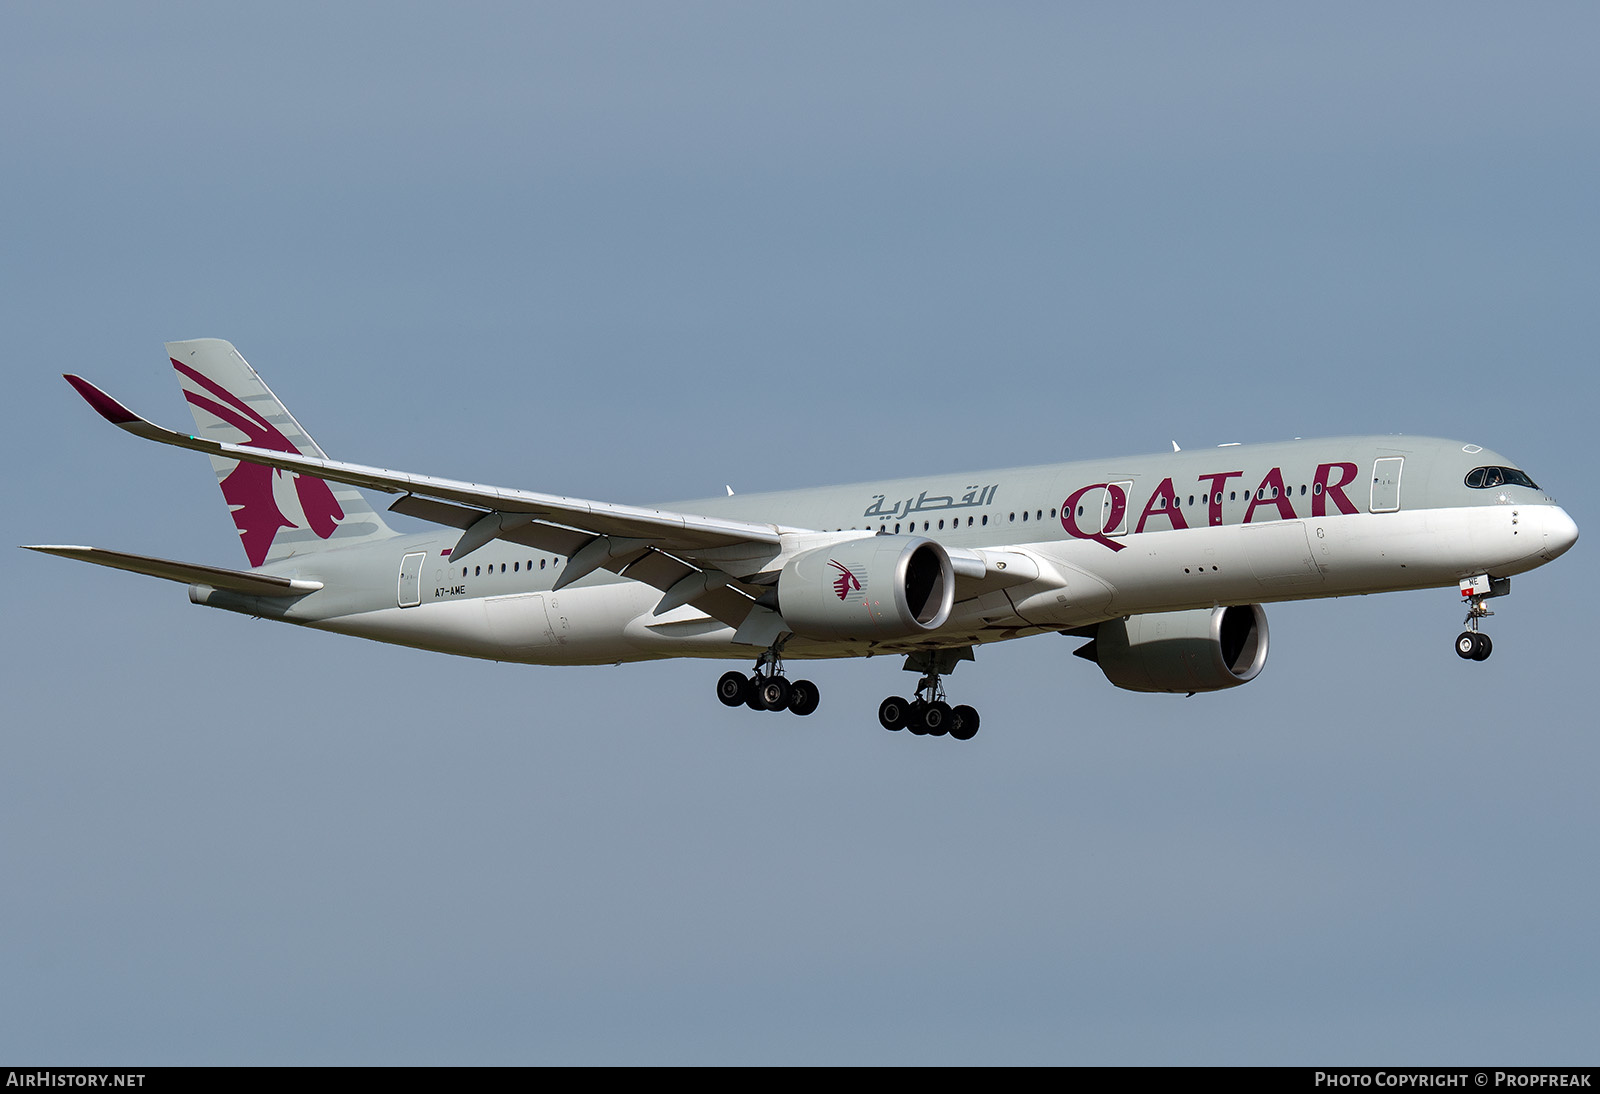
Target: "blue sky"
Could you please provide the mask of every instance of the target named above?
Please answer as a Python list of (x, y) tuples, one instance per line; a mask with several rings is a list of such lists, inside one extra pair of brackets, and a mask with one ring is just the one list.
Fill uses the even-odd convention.
[[(243, 561), (206, 461), (110, 431), (58, 379), (79, 370), (158, 421), (187, 421), (160, 343), (208, 335), (232, 340), (331, 454), (368, 463), (630, 503), (739, 491), (1324, 434), (1408, 432), (1475, 440), (1518, 460), (1593, 535), (1600, 96), (1591, 59), (1600, 19), (1592, 5), (918, 5), (277, 5), (248, 14), (208, 5), (13, 5), (0, 18), (6, 330), (13, 336), (3, 497), (10, 542), (89, 543), (231, 566)], [(0, 1057), (31, 1062), (1566, 1063), (1591, 1059), (1600, 1010), (1592, 638), (1580, 599), (1588, 541), (1495, 604), (1493, 661), (1460, 663), (1453, 590), (1269, 607), (1273, 657), (1248, 688), (1190, 699), (1120, 693), (1053, 636), (983, 649), (948, 682), (985, 720), (971, 744), (882, 733), (872, 711), (911, 680), (888, 660), (816, 666), (823, 707), (806, 721), (727, 712), (712, 698), (713, 662), (561, 670), (476, 663), (267, 625), (190, 606), (179, 587), (17, 552), (3, 644), (8, 715), (0, 743)]]

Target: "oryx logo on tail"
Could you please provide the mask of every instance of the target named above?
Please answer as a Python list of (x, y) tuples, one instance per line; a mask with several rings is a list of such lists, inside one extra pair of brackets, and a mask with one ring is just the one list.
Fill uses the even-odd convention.
[[(302, 527), (284, 513), (273, 488), (281, 477), (291, 479), (306, 526), (321, 539), (330, 538), (345, 514), (327, 483), (318, 478), (278, 471), (264, 465), (241, 461), (219, 482), (239, 532), (246, 554), (253, 566), (260, 566), (267, 558), (279, 529)], [(170, 361), (181, 376), (201, 390), (183, 387), (187, 401), (245, 434), (245, 445), (293, 454), (300, 451), (282, 432), (234, 394), (201, 373), (174, 358)]]
[(837, 561), (829, 559), (829, 564), (839, 571), (839, 576), (833, 580), (833, 585), (836, 595), (841, 601), (846, 599), (852, 591), (859, 591), (862, 587), (862, 583), (849, 568)]

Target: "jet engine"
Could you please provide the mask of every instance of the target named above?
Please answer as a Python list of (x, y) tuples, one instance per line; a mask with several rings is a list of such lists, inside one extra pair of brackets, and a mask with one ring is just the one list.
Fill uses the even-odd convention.
[(1258, 675), (1267, 659), (1269, 634), (1265, 613), (1259, 605), (1244, 605), (1176, 612), (1136, 615), (1100, 623), (1094, 640), (1075, 653), (1097, 662), (1109, 681), (1119, 688), (1136, 691), (1189, 693), (1220, 690), (1244, 684)]
[(808, 550), (793, 557), (780, 572), (777, 589), (779, 611), (790, 628), (801, 636), (829, 639), (883, 639), (902, 638), (936, 630), (948, 620), (954, 597), (954, 574), (950, 557), (938, 543), (921, 537), (878, 535)]

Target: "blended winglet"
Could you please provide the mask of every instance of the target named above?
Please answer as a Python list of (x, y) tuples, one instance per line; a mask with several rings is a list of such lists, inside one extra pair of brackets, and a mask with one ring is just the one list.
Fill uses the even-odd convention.
[(133, 435), (173, 446), (216, 454), (220, 446), (212, 442), (157, 425), (132, 411), (90, 382), (76, 375), (64, 373), (64, 377), (95, 411), (108, 421)]
[(74, 374), (63, 374), (65, 378), (94, 410), (111, 423), (121, 427), (143, 420), (119, 402), (88, 381)]

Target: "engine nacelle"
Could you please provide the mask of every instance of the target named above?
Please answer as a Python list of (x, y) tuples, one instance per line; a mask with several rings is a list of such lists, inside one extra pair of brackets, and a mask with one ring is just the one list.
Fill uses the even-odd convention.
[(1136, 691), (1188, 693), (1219, 690), (1240, 685), (1257, 677), (1267, 659), (1269, 634), (1265, 613), (1258, 604), (1139, 615), (1100, 623), (1089, 657), (1097, 661), (1108, 680), (1119, 688)]
[(780, 572), (777, 591), (780, 615), (795, 633), (806, 637), (832, 639), (879, 639), (907, 637), (935, 630), (947, 621), (953, 604), (954, 574), (950, 557), (938, 543), (921, 537), (877, 535), (810, 550), (794, 556)]

